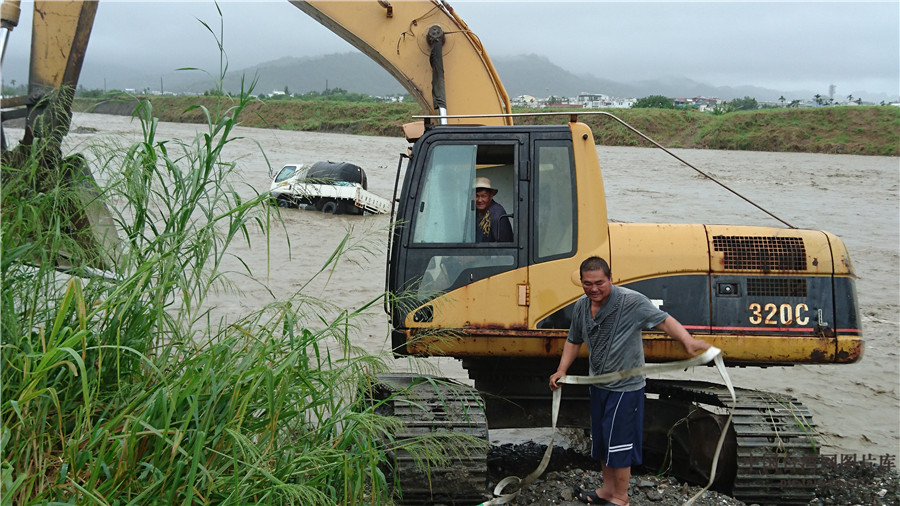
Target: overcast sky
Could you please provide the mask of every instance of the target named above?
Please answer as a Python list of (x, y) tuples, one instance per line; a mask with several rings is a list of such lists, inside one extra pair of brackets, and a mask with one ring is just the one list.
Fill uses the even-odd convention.
[[(883, 93), (896, 98), (900, 92), (900, 2), (655, 2), (534, 2), (454, 0), (449, 3), (480, 38), (490, 56), (543, 55), (567, 70), (622, 82), (669, 77), (684, 77), (714, 85), (753, 85), (782, 90), (809, 89), (827, 94), (829, 84), (835, 84), (837, 97), (853, 92)], [(218, 32), (219, 18), (213, 2), (145, 2), (101, 0), (88, 49), (89, 60), (105, 60), (165, 73), (186, 66), (218, 70), (218, 53), (213, 37), (197, 19), (204, 20)], [(284, 56), (308, 56), (357, 51), (287, 1), (220, 1), (224, 19), (224, 43), (232, 71)], [(29, 38), (32, 2), (23, 1), (20, 25), (13, 34), (6, 53), (26, 53)]]

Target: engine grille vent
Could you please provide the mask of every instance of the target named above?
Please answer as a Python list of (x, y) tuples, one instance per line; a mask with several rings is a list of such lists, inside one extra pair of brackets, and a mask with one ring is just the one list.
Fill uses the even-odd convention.
[(725, 236), (713, 236), (714, 251), (724, 252), (724, 268), (738, 270), (785, 271), (806, 271), (806, 255), (805, 248), (802, 238), (798, 237)]
[(807, 283), (805, 279), (775, 278), (749, 278), (747, 281), (747, 296), (771, 297), (773, 296), (782, 297), (807, 297)]

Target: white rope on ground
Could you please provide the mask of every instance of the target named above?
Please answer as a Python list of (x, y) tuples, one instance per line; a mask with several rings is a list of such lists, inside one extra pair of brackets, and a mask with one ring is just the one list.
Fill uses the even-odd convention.
[[(701, 354), (686, 360), (657, 364), (652, 364), (637, 368), (594, 376), (573, 376), (567, 375), (560, 378), (556, 383), (588, 385), (606, 383), (638, 376), (675, 371), (714, 361), (716, 367), (731, 395), (733, 408), (736, 403), (736, 395), (731, 381), (725, 369), (721, 349), (712, 346)], [(479, 506), (491, 506), (507, 504), (516, 498), (521, 490), (527, 487), (543, 474), (549, 463), (557, 430), (557, 419), (561, 398), (562, 388), (553, 391), (552, 404), (552, 421), (553, 433), (544, 455), (537, 468), (523, 479), (516, 476), (509, 476), (498, 482), (493, 491), (494, 498)], [(721, 433), (712, 462), (709, 481), (705, 487), (687, 501), (685, 505), (689, 506), (701, 495), (710, 488), (714, 480), (720, 454), (731, 420), (733, 409), (732, 409)], [(511, 485), (515, 485), (514, 491), (504, 494), (502, 490)]]

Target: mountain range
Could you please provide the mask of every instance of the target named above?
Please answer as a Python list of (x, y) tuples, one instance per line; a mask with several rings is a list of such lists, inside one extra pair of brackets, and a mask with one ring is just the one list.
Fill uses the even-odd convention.
[[(761, 101), (776, 102), (782, 95), (787, 100), (811, 100), (817, 92), (806, 90), (779, 90), (750, 86), (721, 86), (694, 81), (686, 77), (672, 76), (650, 80), (627, 82), (598, 77), (588, 73), (576, 74), (560, 67), (545, 56), (530, 54), (510, 57), (493, 57), (492, 61), (510, 97), (530, 95), (540, 98), (551, 96), (574, 97), (581, 93), (603, 94), (623, 98), (638, 98), (653, 95), (687, 98), (702, 96), (727, 100), (749, 96)], [(343, 53), (311, 57), (284, 57), (239, 70), (228, 70), (223, 86), (232, 93), (240, 90), (242, 76), (246, 87), (253, 78), (257, 78), (255, 93), (283, 92), (286, 88), (291, 94), (339, 88), (352, 92), (381, 96), (405, 94), (405, 90), (390, 74), (362, 53)], [(131, 89), (137, 92), (160, 91), (179, 93), (200, 93), (215, 87), (215, 71), (210, 74), (196, 70), (184, 70), (159, 74), (132, 67), (95, 62), (88, 59), (82, 71), (80, 85), (87, 89)], [(10, 84), (5, 76), (19, 76), (19, 82), (24, 82), (27, 66), (17, 73), (17, 61), (7, 61), (4, 66), (4, 84)], [(889, 101), (893, 98), (856, 89), (852, 94), (868, 102)]]

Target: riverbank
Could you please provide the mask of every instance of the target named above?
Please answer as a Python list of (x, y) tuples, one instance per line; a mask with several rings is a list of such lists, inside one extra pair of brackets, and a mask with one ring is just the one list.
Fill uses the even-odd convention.
[[(648, 142), (604, 113), (612, 114), (666, 147), (675, 148), (891, 156), (900, 156), (900, 108), (889, 106), (843, 106), (808, 109), (768, 109), (736, 112), (718, 115), (693, 110), (627, 109), (590, 110), (578, 118), (592, 127), (596, 144), (604, 146), (651, 146)], [(289, 100), (260, 101), (248, 105), (239, 118), (242, 126), (285, 130), (400, 137), (402, 124), (412, 121), (412, 116), (423, 113), (415, 103), (355, 103)], [(206, 123), (203, 107), (211, 110), (217, 106), (215, 97), (149, 97), (154, 115), (162, 121), (185, 123)], [(78, 99), (74, 108), (80, 112), (128, 115), (134, 110), (135, 101), (103, 101)], [(562, 116), (517, 117), (517, 124), (557, 124), (568, 120), (570, 110), (558, 110)], [(513, 112), (548, 112), (553, 110), (517, 109)]]

